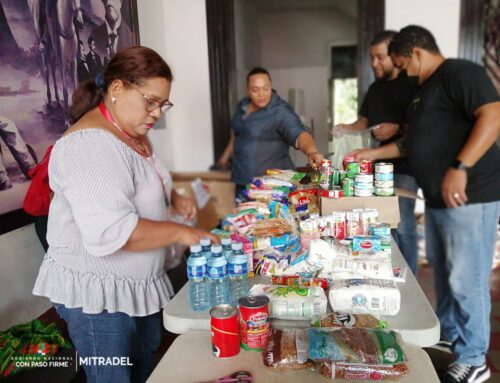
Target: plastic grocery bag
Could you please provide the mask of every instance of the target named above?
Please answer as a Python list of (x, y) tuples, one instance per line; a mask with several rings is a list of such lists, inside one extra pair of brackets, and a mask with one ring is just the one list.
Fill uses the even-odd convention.
[(329, 142), (329, 153), (332, 153), (330, 159), (332, 162), (332, 166), (339, 169), (344, 168), (342, 163), (345, 156), (354, 149), (363, 148), (370, 148), (374, 147), (379, 143), (372, 136), (370, 131), (364, 131), (362, 132), (346, 132), (340, 137), (333, 137), (332, 141)]

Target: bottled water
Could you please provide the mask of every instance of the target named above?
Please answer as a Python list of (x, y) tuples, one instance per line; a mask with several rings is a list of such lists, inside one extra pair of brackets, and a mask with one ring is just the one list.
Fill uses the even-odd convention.
[(233, 254), (244, 254), (243, 251), (243, 244), (240, 242), (235, 242), (231, 244)]
[(229, 303), (229, 289), (227, 277), (227, 260), (222, 254), (222, 245), (213, 245), (211, 249), (212, 254), (208, 262), (208, 266), (207, 271), (210, 282), (210, 302), (212, 307), (217, 305)]
[(204, 255), (207, 261), (207, 262), (211, 255), (211, 240), (208, 238), (204, 238), (200, 240), (202, 255)]
[(239, 298), (244, 297), (248, 295), (249, 287), (247, 273), (248, 275), (247, 264), (247, 256), (242, 252), (238, 253), (233, 253), (229, 259), (228, 264), (229, 289), (230, 293), (230, 300), (232, 305), (238, 305)]
[(231, 239), (229, 238), (222, 238), (221, 240), (222, 250), (222, 254), (225, 256), (226, 260), (229, 260), (229, 258), (232, 254), (232, 248)]
[(207, 278), (207, 263), (205, 258), (202, 253), (202, 249), (200, 245), (191, 245), (191, 254), (187, 261), (187, 272), (189, 280), (189, 298), (190, 306), (193, 311), (204, 311), (210, 308), (210, 289), (209, 281)]

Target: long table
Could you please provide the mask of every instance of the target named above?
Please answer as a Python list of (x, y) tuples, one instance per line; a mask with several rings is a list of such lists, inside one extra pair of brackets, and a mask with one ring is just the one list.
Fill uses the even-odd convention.
[[(211, 337), (209, 332), (193, 332), (184, 334), (176, 338), (149, 378), (147, 383), (162, 383), (166, 382), (187, 383), (198, 383), (213, 382), (217, 379), (228, 375), (240, 370), (245, 370), (252, 373), (254, 383), (302, 383), (307, 382), (322, 383), (333, 382), (317, 373), (309, 370), (273, 371), (263, 366), (261, 353), (246, 351), (241, 349), (239, 355), (225, 359), (221, 359), (214, 357), (211, 351)], [(439, 379), (427, 354), (418, 347), (406, 344), (403, 348), (406, 355), (409, 374), (396, 381), (399, 383), (438, 383)], [(358, 382), (351, 379), (349, 382)]]
[[(413, 274), (408, 270), (405, 283), (397, 283), (401, 293), (401, 308), (398, 315), (382, 317), (388, 322), (388, 327), (401, 333), (403, 342), (421, 347), (427, 347), (435, 344), (439, 341), (440, 335), (439, 322), (430, 304)], [(164, 327), (170, 332), (181, 334), (192, 331), (210, 331), (209, 312), (197, 313), (192, 311), (189, 306), (189, 287), (187, 283), (167, 305), (163, 312)], [(393, 241), (392, 248), (392, 262), (394, 267), (408, 267), (397, 245)], [(308, 322), (292, 321), (286, 321), (272, 320), (272, 326), (276, 328), (287, 327), (300, 327), (308, 327)], [(263, 283), (269, 283), (269, 277), (256, 276), (250, 279), (250, 284)]]

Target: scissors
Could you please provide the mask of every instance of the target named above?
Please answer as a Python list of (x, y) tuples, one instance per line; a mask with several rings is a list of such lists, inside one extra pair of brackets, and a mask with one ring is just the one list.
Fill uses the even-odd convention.
[(253, 378), (250, 372), (246, 371), (236, 371), (230, 375), (220, 378), (214, 381), (213, 383), (225, 383), (244, 382), (252, 382)]

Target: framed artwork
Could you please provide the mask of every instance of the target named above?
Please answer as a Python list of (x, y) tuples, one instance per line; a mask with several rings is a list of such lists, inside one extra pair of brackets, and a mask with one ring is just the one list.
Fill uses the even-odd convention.
[(119, 50), (139, 43), (136, 0), (0, 0), (0, 234), (22, 226), (30, 222), (30, 217), (20, 209), (29, 184), (29, 172), (44, 155), (48, 147), (60, 137), (69, 125), (67, 114), (73, 92), (80, 82), (94, 79), (105, 67), (114, 54)]

